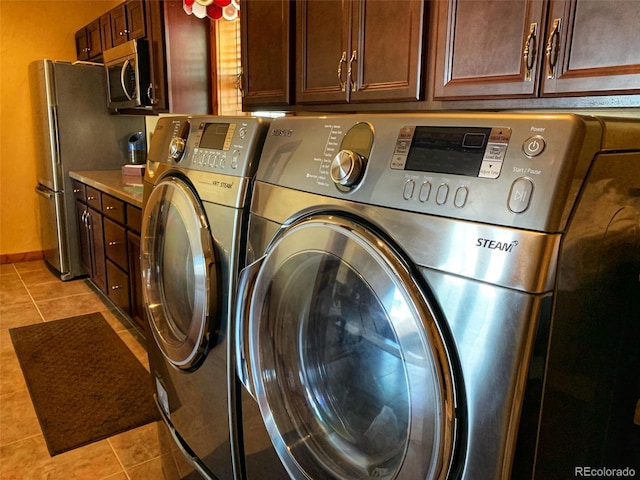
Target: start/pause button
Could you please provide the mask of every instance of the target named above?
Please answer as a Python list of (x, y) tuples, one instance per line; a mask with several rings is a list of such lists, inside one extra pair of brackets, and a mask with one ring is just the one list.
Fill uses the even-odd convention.
[(515, 180), (511, 187), (508, 200), (508, 208), (514, 213), (522, 213), (527, 210), (530, 204), (534, 188), (534, 184), (530, 179), (522, 177)]

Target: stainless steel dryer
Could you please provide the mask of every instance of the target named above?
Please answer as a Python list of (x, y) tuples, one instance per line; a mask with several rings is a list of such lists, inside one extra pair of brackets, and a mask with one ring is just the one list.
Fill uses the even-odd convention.
[(149, 151), (145, 175), (141, 255), (144, 298), (151, 335), (148, 347), (151, 372), (159, 408), (170, 431), (185, 457), (203, 477), (222, 480), (233, 479), (237, 468), (232, 461), (231, 434), (229, 409), (235, 402), (234, 378), (228, 378), (230, 313), (232, 309), (237, 275), (243, 261), (248, 207), (253, 178), (268, 122), (258, 118), (242, 117), (183, 116), (160, 118), (155, 129)]
[(243, 410), (245, 476), (251, 480), (273, 478), (320, 479), (564, 479), (603, 469), (629, 468), (640, 474), (640, 423), (637, 403), (640, 396), (640, 122), (631, 120), (556, 113), (455, 113), (403, 115), (365, 115), (277, 119), (271, 125), (257, 173), (249, 224), (249, 261), (239, 280), (236, 332), (237, 372), (244, 385)]

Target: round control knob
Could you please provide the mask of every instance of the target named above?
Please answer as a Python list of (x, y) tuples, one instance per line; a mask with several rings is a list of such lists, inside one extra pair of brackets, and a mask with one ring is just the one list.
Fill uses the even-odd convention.
[(171, 141), (169, 148), (169, 156), (177, 162), (180, 160), (184, 152), (186, 145), (186, 143), (184, 139), (180, 137), (174, 137)]
[(365, 159), (359, 154), (350, 150), (341, 150), (334, 158), (331, 164), (330, 173), (332, 180), (337, 184), (341, 186), (348, 187), (354, 185), (359, 180), (364, 168), (365, 163)]

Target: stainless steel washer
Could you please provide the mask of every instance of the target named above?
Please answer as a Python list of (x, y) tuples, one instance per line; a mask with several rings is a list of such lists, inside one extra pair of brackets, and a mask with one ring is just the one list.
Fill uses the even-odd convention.
[(585, 115), (525, 112), (305, 117), (278, 119), (271, 124), (257, 174), (249, 224), (249, 264), (240, 274), (236, 326), (237, 372), (244, 385), (243, 415), (245, 474), (249, 480), (270, 478), (503, 479), (515, 478), (564, 479), (578, 475), (578, 468), (638, 468), (640, 438), (636, 405), (640, 396), (640, 211), (640, 121)]
[(235, 379), (229, 376), (230, 351), (228, 340), (238, 271), (243, 264), (248, 207), (252, 183), (268, 122), (257, 118), (243, 117), (182, 116), (160, 118), (154, 132), (146, 166), (144, 189), (145, 204), (142, 229), (141, 254), (144, 299), (151, 336), (148, 346), (150, 365), (158, 406), (174, 439), (184, 456), (204, 478), (234, 479), (241, 468), (232, 461), (233, 428), (231, 424), (235, 399)]

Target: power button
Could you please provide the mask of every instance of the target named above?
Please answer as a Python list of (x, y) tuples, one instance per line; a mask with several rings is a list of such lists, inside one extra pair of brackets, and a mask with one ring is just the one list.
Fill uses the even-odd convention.
[(523, 147), (523, 151), (526, 155), (530, 157), (534, 157), (542, 153), (546, 145), (545, 139), (541, 136), (537, 135), (529, 138), (524, 142)]

